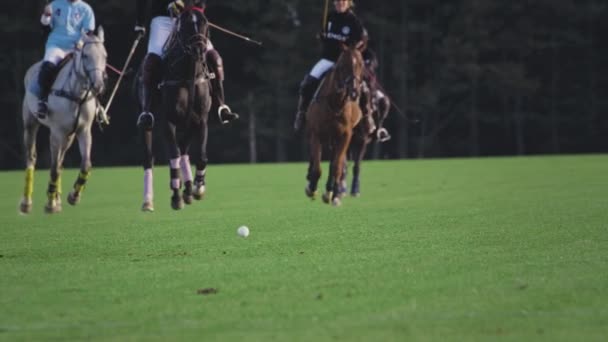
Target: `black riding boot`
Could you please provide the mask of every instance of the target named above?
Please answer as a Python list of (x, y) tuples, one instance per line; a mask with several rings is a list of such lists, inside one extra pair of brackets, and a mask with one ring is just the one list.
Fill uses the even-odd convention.
[(44, 119), (49, 114), (48, 105), (48, 97), (53, 83), (56, 75), (56, 71), (57, 67), (52, 63), (48, 61), (44, 61), (41, 65), (39, 70), (38, 81), (40, 89), (39, 99), (38, 106), (37, 115), (40, 119)]
[(140, 108), (141, 106), (142, 111), (139, 115), (137, 122), (138, 127), (146, 129), (151, 129), (154, 125), (155, 119), (150, 109), (151, 109), (152, 100), (157, 91), (157, 87), (160, 81), (162, 69), (162, 60), (160, 56), (149, 52), (145, 57), (142, 68), (141, 74), (139, 94)]
[(298, 108), (294, 122), (294, 129), (296, 132), (301, 130), (304, 124), (305, 120), (305, 115), (309, 105), (320, 82), (320, 80), (308, 74), (304, 78), (300, 85), (299, 94)]
[(221, 57), (216, 50), (209, 50), (206, 54), (206, 60), (209, 68), (216, 76), (210, 80), (211, 87), (212, 107), (211, 111), (217, 111), (220, 122), (224, 124), (239, 118), (238, 114), (231, 111), (231, 109), (225, 103), (223, 83), (224, 77), (223, 62)]

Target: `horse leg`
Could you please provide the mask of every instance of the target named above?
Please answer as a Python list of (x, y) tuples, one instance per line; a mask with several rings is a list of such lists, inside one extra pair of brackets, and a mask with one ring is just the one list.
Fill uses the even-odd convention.
[(333, 146), (330, 152), (329, 166), (329, 170), (326, 185), (326, 190), (322, 197), (323, 203), (330, 203), (335, 193), (334, 191), (335, 185), (335, 169), (336, 163)]
[(179, 147), (181, 152), (180, 161), (180, 166), (182, 177), (183, 182), (184, 180), (184, 189), (182, 193), (182, 197), (184, 201), (188, 205), (192, 203), (194, 198), (193, 193), (193, 177), (189, 155), (189, 151), (190, 143), (192, 135), (192, 130), (189, 130), (188, 134), (183, 137), (179, 143)]
[(347, 180), (346, 180), (348, 173), (348, 152), (347, 152), (344, 164), (343, 163), (342, 174), (339, 184), (339, 191), (338, 195), (342, 198), (346, 193), (348, 189), (347, 188)]
[(340, 139), (337, 139), (334, 148), (332, 155), (333, 163), (332, 167), (333, 171), (333, 177), (331, 182), (333, 186), (333, 191), (327, 195), (331, 201), (332, 205), (337, 206), (341, 206), (341, 200), (339, 194), (340, 182), (345, 162), (346, 157), (346, 153), (351, 140), (352, 132), (345, 132)]
[(308, 172), (307, 176), (308, 184), (305, 190), (307, 196), (312, 199), (316, 199), (316, 193), (319, 180), (321, 176), (321, 165), (322, 146), (320, 140), (313, 134), (311, 134), (310, 143), (310, 155)]
[(200, 150), (196, 163), (196, 173), (193, 186), (194, 184), (193, 195), (196, 200), (200, 200), (204, 197), (206, 189), (206, 171), (208, 160), (206, 151), (208, 131), (208, 127), (207, 120), (205, 119), (201, 121), (200, 131), (197, 138)]
[(50, 178), (47, 190), (47, 203), (45, 206), (45, 212), (50, 214), (57, 213), (62, 211), (61, 198), (61, 175), (63, 160), (67, 149), (71, 143), (74, 135), (70, 135), (69, 137), (65, 137), (62, 133), (55, 133), (51, 132), (51, 159)]
[(389, 97), (382, 93), (379, 93), (378, 104), (377, 108), (378, 114), (378, 124), (377, 137), (378, 141), (383, 142), (392, 139), (389, 133), (384, 126), (384, 122), (388, 115), (391, 105)]
[(142, 140), (143, 140), (144, 154), (143, 166), (144, 170), (143, 202), (142, 207), (142, 211), (147, 212), (153, 212), (154, 210), (153, 199), (154, 195), (153, 190), (153, 167), (154, 163), (153, 146), (153, 129), (141, 129), (140, 132)]
[(351, 196), (356, 197), (360, 196), (360, 173), (361, 163), (364, 157), (368, 145), (364, 138), (362, 139), (357, 139), (350, 144), (353, 146), (353, 177), (351, 185)]
[(180, 170), (180, 154), (176, 136), (176, 126), (168, 121), (166, 124), (165, 130), (168, 145), (170, 172), (170, 188), (173, 192), (171, 199), (171, 207), (175, 210), (183, 209), (184, 203), (179, 193), (181, 187)]
[(68, 195), (67, 200), (70, 205), (75, 205), (79, 203), (81, 196), (81, 192), (83, 191), (90, 174), (91, 164), (91, 155), (92, 135), (91, 134), (90, 128), (82, 129), (78, 134), (78, 140), (81, 159), (80, 172), (73, 186), (73, 190)]
[(39, 127), (40, 126), (37, 120), (35, 120), (32, 113), (26, 112), (28, 113), (24, 113), (24, 143), (26, 154), (25, 186), (20, 205), (20, 212), (24, 214), (30, 213), (32, 209), (32, 200), (34, 181), (34, 173), (37, 156), (36, 145), (36, 138)]

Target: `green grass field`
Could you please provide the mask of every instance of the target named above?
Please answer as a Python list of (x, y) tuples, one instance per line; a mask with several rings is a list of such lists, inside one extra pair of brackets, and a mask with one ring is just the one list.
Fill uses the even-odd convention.
[[(187, 340), (279, 341), (605, 341), (608, 335), (608, 155), (366, 162), (363, 167), (362, 197), (345, 199), (342, 207), (334, 208), (304, 197), (305, 164), (230, 165), (209, 167), (207, 198), (176, 213), (169, 208), (168, 168), (158, 167), (155, 175), (156, 213), (140, 213), (142, 173), (140, 168), (94, 169), (80, 206), (71, 208), (64, 200), (64, 212), (53, 216), (43, 214), (48, 170), (36, 171), (33, 214), (21, 216), (16, 212), (23, 185), (24, 172), (0, 172), (0, 341), (40, 340), (177, 341)], [(64, 171), (64, 199), (77, 174), (76, 170)], [(246, 239), (237, 236), (236, 228), (247, 224), (252, 234)], [(200, 289), (216, 288), (217, 293), (197, 294)]]

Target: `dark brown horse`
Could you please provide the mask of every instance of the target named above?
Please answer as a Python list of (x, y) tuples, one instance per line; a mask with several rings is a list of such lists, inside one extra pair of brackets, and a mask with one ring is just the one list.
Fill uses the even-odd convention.
[(307, 177), (308, 184), (305, 190), (307, 196), (314, 199), (316, 196), (318, 181), (321, 176), (321, 159), (324, 145), (330, 152), (330, 169), (326, 185), (326, 191), (322, 197), (325, 203), (331, 203), (335, 206), (341, 205), (339, 187), (348, 148), (353, 133), (353, 129), (362, 118), (362, 112), (359, 106), (359, 100), (363, 68), (363, 60), (360, 52), (354, 47), (344, 46), (341, 55), (335, 65), (323, 80), (306, 114), (306, 125), (310, 150), (310, 157)]

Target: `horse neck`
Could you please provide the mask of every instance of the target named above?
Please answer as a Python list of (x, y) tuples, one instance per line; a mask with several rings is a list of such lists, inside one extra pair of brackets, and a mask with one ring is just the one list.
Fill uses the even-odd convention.
[(60, 89), (77, 93), (85, 90), (83, 84), (86, 79), (83, 75), (80, 75), (76, 69), (76, 60), (80, 56), (74, 55), (71, 60), (66, 63), (60, 71), (56, 78), (55, 83)]

